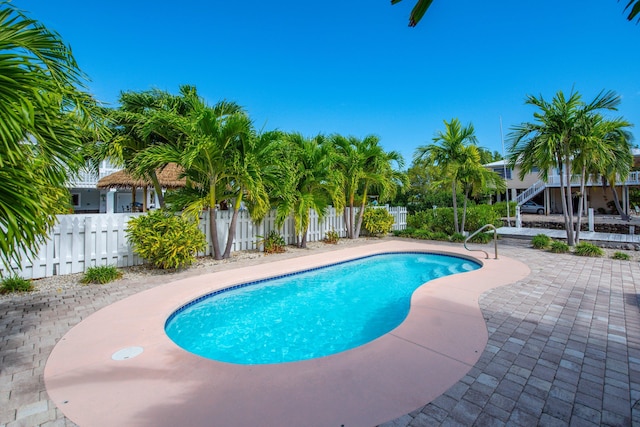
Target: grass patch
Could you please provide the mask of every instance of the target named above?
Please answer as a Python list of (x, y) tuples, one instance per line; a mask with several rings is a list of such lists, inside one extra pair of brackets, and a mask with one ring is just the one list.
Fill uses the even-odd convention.
[(579, 256), (598, 257), (602, 257), (604, 254), (604, 250), (597, 246), (591, 243), (583, 242), (575, 246), (574, 253)]
[(533, 248), (538, 249), (546, 249), (550, 248), (552, 241), (552, 239), (548, 236), (544, 234), (539, 234), (535, 236), (534, 236), (531, 241)]
[(0, 293), (3, 294), (19, 292), (28, 292), (33, 290), (33, 284), (28, 280), (17, 276), (13, 276), (0, 280)]
[(88, 284), (92, 283), (95, 284), (104, 284), (120, 278), (122, 277), (122, 272), (116, 268), (118, 267), (111, 265), (106, 266), (90, 267), (85, 273), (82, 279), (81, 278), (81, 283)]
[(627, 261), (631, 259), (630, 255), (627, 254), (627, 253), (616, 251), (611, 257), (611, 258), (619, 260), (625, 260)]
[(551, 252), (556, 253), (567, 253), (571, 250), (568, 244), (564, 242), (560, 241), (554, 241), (550, 244), (549, 248)]

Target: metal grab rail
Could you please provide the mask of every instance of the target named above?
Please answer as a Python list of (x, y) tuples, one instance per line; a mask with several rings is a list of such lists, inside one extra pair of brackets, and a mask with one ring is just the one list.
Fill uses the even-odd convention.
[(480, 251), (486, 254), (486, 259), (489, 259), (489, 254), (485, 251), (481, 249), (469, 249), (466, 245), (469, 240), (487, 228), (492, 228), (494, 232), (494, 241), (495, 255), (495, 259), (498, 259), (497, 233), (497, 230), (495, 226), (491, 224), (487, 224), (482, 227), (466, 238), (464, 242), (464, 248), (470, 251)]

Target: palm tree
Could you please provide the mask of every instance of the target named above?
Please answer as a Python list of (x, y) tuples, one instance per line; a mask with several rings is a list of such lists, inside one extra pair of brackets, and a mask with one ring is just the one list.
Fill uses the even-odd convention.
[(33, 254), (38, 244), (44, 240), (55, 221), (55, 215), (69, 207), (69, 197), (65, 185), (71, 176), (84, 166), (83, 145), (88, 135), (97, 136), (101, 130), (98, 110), (92, 98), (83, 91), (85, 78), (68, 48), (58, 35), (3, 1), (0, 6), (0, 73), (2, 80), (0, 87), (0, 179), (3, 184), (0, 188), (0, 259), (9, 270), (11, 261), (21, 264), (21, 253)]
[[(629, 219), (620, 204), (615, 186), (619, 178), (627, 177), (633, 164), (633, 155), (631, 149), (631, 135), (625, 128), (630, 127), (630, 123), (620, 118), (609, 120), (605, 118), (600, 114), (594, 114), (587, 117), (584, 126), (584, 136), (582, 142), (585, 148), (583, 156), (578, 159), (583, 168), (578, 172), (585, 176), (590, 175), (592, 179), (602, 179), (603, 191), (610, 183), (616, 208), (623, 221)], [(584, 189), (581, 189), (581, 197), (584, 193)]]
[(374, 136), (368, 136), (362, 140), (358, 150), (362, 154), (363, 163), (361, 180), (359, 192), (361, 196), (355, 231), (355, 236), (359, 236), (363, 219), (366, 203), (367, 205), (368, 197), (373, 191), (378, 197), (380, 202), (384, 202), (394, 197), (399, 189), (405, 188), (408, 184), (406, 174), (402, 173), (399, 169), (404, 167), (404, 160), (399, 152), (395, 151), (385, 152), (379, 144), (379, 139)]
[[(434, 0), (418, 0), (416, 4), (412, 10), (409, 19), (409, 26), (414, 28), (422, 18)], [(640, 12), (640, 0), (629, 0), (625, 8), (625, 11), (629, 11), (627, 18), (627, 20), (631, 21), (637, 17)], [(399, 3), (402, 0), (391, 0), (392, 5)]]
[(442, 181), (448, 183), (451, 187), (454, 219), (454, 229), (456, 233), (460, 232), (458, 219), (457, 192), (460, 176), (462, 166), (467, 159), (467, 154), (465, 150), (468, 145), (477, 145), (477, 140), (473, 125), (462, 126), (458, 118), (454, 118), (450, 122), (444, 121), (445, 127), (445, 131), (439, 131), (433, 139), (433, 141), (440, 144), (432, 144), (418, 147), (414, 156), (417, 160), (428, 159), (431, 163), (439, 168), (441, 172)]
[[(180, 95), (175, 96), (157, 89), (138, 92), (132, 91), (120, 93), (120, 107), (109, 112), (111, 126), (113, 131), (110, 139), (105, 144), (99, 143), (97, 156), (100, 160), (107, 158), (122, 166), (136, 178), (145, 178), (151, 182), (157, 195), (160, 207), (164, 207), (164, 197), (156, 171), (168, 165), (161, 161), (153, 164), (146, 161), (144, 167), (140, 167), (140, 160), (136, 158), (141, 152), (155, 145), (176, 143), (181, 136), (171, 124), (172, 118), (176, 115), (187, 115), (189, 107), (184, 100), (187, 94), (195, 89), (190, 86), (180, 86)], [(132, 194), (135, 203), (135, 187)]]
[(224, 253), (221, 249), (217, 226), (216, 210), (229, 199), (234, 199), (234, 209), (241, 206), (243, 196), (246, 192), (253, 191), (249, 199), (257, 201), (260, 207), (254, 211), (258, 214), (265, 212), (262, 184), (257, 175), (257, 167), (252, 163), (254, 156), (253, 151), (257, 141), (251, 120), (243, 110), (235, 103), (222, 101), (213, 106), (207, 105), (194, 88), (183, 94), (183, 103), (188, 106), (183, 113), (166, 114), (163, 119), (163, 125), (178, 137), (177, 143), (154, 145), (140, 152), (136, 157), (139, 169), (148, 169), (160, 163), (176, 163), (182, 166), (187, 180), (186, 188), (176, 191), (170, 199), (174, 209), (184, 209), (185, 214), (198, 217), (204, 208), (209, 210), (210, 234), (212, 247), (211, 254), (216, 259), (222, 259), (230, 255), (230, 247), (235, 236), (235, 217), (238, 209), (234, 210)]
[[(540, 112), (533, 113), (536, 121), (515, 126), (509, 136), (511, 144), (509, 150), (510, 168), (519, 163), (521, 179), (535, 167), (539, 168), (543, 180), (547, 180), (549, 170), (556, 167), (560, 175), (560, 182), (562, 205), (568, 244), (572, 246), (578, 242), (579, 233), (574, 230), (573, 201), (571, 190), (572, 174), (576, 173), (576, 165), (584, 171), (586, 156), (595, 149), (593, 142), (598, 129), (589, 125), (599, 110), (615, 110), (620, 100), (613, 92), (601, 92), (589, 105), (583, 102), (579, 93), (573, 92), (567, 99), (560, 90), (550, 103), (542, 97), (527, 96), (526, 103), (540, 108)], [(584, 182), (581, 180), (581, 193), (584, 193)], [(587, 179), (583, 172), (580, 180)]]
[(299, 132), (286, 135), (286, 142), (281, 147), (281, 156), (285, 161), (279, 163), (279, 179), (273, 193), (276, 212), (276, 223), (280, 227), (289, 216), (293, 214), (296, 236), (296, 246), (306, 248), (307, 233), (310, 221), (310, 214), (312, 209), (316, 212), (320, 220), (325, 216), (326, 210), (333, 200), (339, 199), (335, 196), (339, 188), (336, 184), (339, 178), (331, 164), (332, 160), (331, 152), (332, 148), (323, 135), (318, 135), (313, 138), (305, 138)]
[[(362, 139), (351, 136), (332, 135), (330, 142), (333, 147), (334, 164), (340, 176), (339, 181), (341, 197), (340, 206), (335, 206), (339, 209), (344, 208), (344, 216), (348, 238), (354, 239), (359, 236), (365, 206), (372, 191), (376, 191), (381, 201), (392, 198), (398, 190), (407, 184), (407, 176), (393, 167), (403, 167), (404, 163), (401, 155), (397, 151), (385, 152), (380, 145), (379, 138), (373, 135), (369, 135)], [(357, 217), (355, 212), (356, 204), (359, 207)]]
[(460, 228), (460, 232), (464, 232), (466, 219), (467, 207), (467, 203), (470, 197), (475, 196), (489, 189), (500, 192), (506, 190), (506, 185), (503, 179), (497, 173), (487, 169), (483, 166), (482, 157), (483, 149), (473, 145), (468, 145), (463, 148), (462, 158), (464, 159), (457, 173), (463, 192), (464, 196), (462, 220)]

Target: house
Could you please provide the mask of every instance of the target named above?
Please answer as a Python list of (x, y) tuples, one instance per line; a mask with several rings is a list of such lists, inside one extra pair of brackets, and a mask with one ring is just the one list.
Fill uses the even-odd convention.
[[(560, 184), (560, 176), (557, 169), (552, 170), (546, 182), (541, 179), (539, 170), (534, 170), (520, 179), (520, 170), (517, 164), (514, 168), (509, 168), (505, 160), (501, 160), (484, 165), (488, 169), (492, 170), (505, 179), (509, 201), (515, 201), (520, 205), (529, 200), (533, 200), (544, 206), (547, 214), (562, 213), (562, 204)], [(600, 213), (615, 213), (611, 205), (613, 198), (611, 185), (603, 189), (602, 181), (598, 176), (593, 179), (588, 179), (586, 185), (585, 210), (591, 208)], [(640, 171), (632, 171), (627, 177), (618, 181), (615, 188), (621, 205), (626, 214), (630, 214), (633, 209), (629, 201), (630, 188), (640, 188)], [(634, 162), (634, 169), (640, 167), (640, 150), (633, 148)], [(575, 176), (571, 183), (572, 194), (579, 192), (579, 178)], [(501, 201), (506, 199), (506, 194), (500, 194), (497, 200)], [(576, 194), (574, 207), (577, 208), (578, 198)]]
[[(87, 168), (80, 173), (77, 178), (69, 181), (68, 186), (72, 203), (73, 213), (119, 213), (145, 210), (149, 207), (159, 206), (158, 199), (150, 183), (134, 179), (121, 168), (114, 167), (109, 161), (101, 161), (97, 173)], [(185, 185), (185, 178), (179, 179), (179, 172), (175, 165), (169, 165), (158, 174), (164, 192), (167, 188), (178, 188)]]

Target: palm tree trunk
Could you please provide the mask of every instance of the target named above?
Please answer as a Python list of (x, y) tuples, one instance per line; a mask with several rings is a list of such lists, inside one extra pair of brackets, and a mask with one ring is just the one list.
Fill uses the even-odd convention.
[(349, 223), (348, 219), (349, 219), (348, 211), (348, 207), (345, 207), (343, 211), (343, 216), (344, 222), (346, 229), (346, 237), (349, 238), (350, 238), (350, 232)]
[(301, 236), (299, 248), (307, 249), (307, 236), (308, 226), (302, 231)]
[(464, 234), (465, 228), (466, 217), (467, 209), (468, 192), (469, 191), (465, 192), (465, 198), (463, 204), (463, 208), (462, 221), (461, 225), (460, 232)]
[(217, 260), (222, 259), (218, 237), (216, 216), (216, 212), (215, 205), (212, 205), (209, 209), (210, 235), (212, 242), (212, 251), (211, 255)]
[[(560, 156), (558, 154), (558, 167), (560, 180), (561, 196), (562, 206), (563, 210), (563, 214), (565, 225), (565, 230), (567, 234), (567, 243), (570, 247), (574, 245), (573, 225), (568, 212), (569, 209), (567, 201), (567, 186), (564, 167), (565, 169), (566, 167), (561, 160)], [(569, 198), (570, 196), (570, 179), (569, 181)]]
[(621, 205), (620, 204), (619, 198), (617, 194), (616, 189), (614, 183), (613, 185), (612, 183), (611, 188), (613, 195), (614, 203), (619, 214), (621, 218), (621, 220), (628, 221), (630, 220), (630, 216), (626, 213), (624, 211)]
[(360, 208), (357, 218), (357, 222), (355, 230), (355, 238), (359, 238), (360, 233), (363, 220), (363, 216), (365, 208), (367, 195), (367, 194), (366, 190), (363, 197), (361, 201)]
[(457, 198), (456, 189), (457, 185), (455, 180), (453, 180), (452, 183), (453, 212), (454, 220), (454, 229), (455, 233), (459, 233), (458, 215), (457, 208)]
[(164, 208), (165, 205), (164, 200), (164, 196), (162, 190), (162, 188), (157, 177), (155, 170), (154, 170), (150, 172), (150, 177), (156, 194), (158, 198), (159, 204), (159, 208)]
[(349, 209), (348, 230), (349, 238), (354, 240), (354, 195), (350, 195)]
[(235, 239), (237, 219), (239, 212), (242, 200), (241, 194), (236, 199), (236, 200), (232, 207), (233, 211), (232, 214), (232, 218), (229, 227), (227, 240), (224, 253), (222, 257), (224, 259), (230, 258), (231, 248), (233, 243)]
[(580, 235), (582, 214), (584, 201), (584, 197), (586, 189), (586, 184), (585, 186), (586, 178), (586, 167), (584, 164), (581, 172), (580, 185), (580, 193), (578, 210), (575, 231), (575, 243), (578, 244)]

